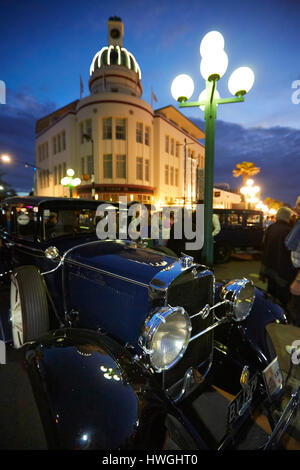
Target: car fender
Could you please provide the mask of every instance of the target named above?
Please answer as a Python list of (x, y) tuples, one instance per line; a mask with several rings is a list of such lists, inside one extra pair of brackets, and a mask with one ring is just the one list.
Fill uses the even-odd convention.
[(59, 329), (24, 347), (25, 364), (40, 413), (49, 447), (51, 449), (163, 449), (165, 434), (164, 422), (168, 413), (174, 414), (171, 403), (162, 392), (152, 374), (136, 363), (129, 351), (107, 336), (90, 330), (74, 329)]
[[(240, 376), (245, 365), (249, 366), (253, 373), (256, 371), (262, 372), (272, 360), (276, 357), (276, 353), (265, 327), (271, 323), (285, 323), (286, 319), (282, 308), (273, 302), (268, 294), (259, 288), (255, 288), (255, 299), (249, 315), (246, 319), (240, 322), (232, 321), (221, 326), (215, 330), (215, 347), (214, 352), (216, 360), (214, 364), (214, 373), (224, 381), (224, 372), (226, 369), (226, 386), (232, 391), (236, 391), (240, 386), (239, 384)], [(216, 291), (216, 299), (220, 299), (219, 292), (222, 284), (218, 284)]]

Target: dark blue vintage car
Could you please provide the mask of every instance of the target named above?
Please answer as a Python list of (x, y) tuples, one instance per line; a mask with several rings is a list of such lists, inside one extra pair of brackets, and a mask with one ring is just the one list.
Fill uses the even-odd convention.
[(214, 209), (214, 212), (219, 218), (221, 230), (214, 238), (214, 256), (215, 262), (227, 262), (235, 251), (236, 252), (260, 253), (262, 248), (262, 243), (264, 231), (263, 220), (265, 219), (262, 211), (246, 209)]
[[(282, 428), (287, 426), (295, 414), (298, 404), (299, 392), (291, 397), (285, 409), (281, 409), (281, 400), (285, 392), (285, 385), (276, 355), (265, 326), (273, 322), (286, 322), (284, 312), (245, 278), (217, 285), (213, 272), (184, 254), (180, 258), (140, 246), (139, 242), (127, 240), (99, 240), (95, 233), (98, 201), (34, 197), (13, 197), (1, 203), (1, 260), (0, 275), (4, 286), (10, 284), (10, 312), (1, 318), (2, 339), (23, 350), (25, 363), (40, 412), (50, 449), (242, 449), (253, 448), (253, 440), (249, 437), (255, 425), (251, 417), (255, 410), (264, 409), (274, 430), (270, 436), (264, 433), (256, 447), (273, 448), (282, 436)], [(229, 403), (220, 389), (234, 396)]]

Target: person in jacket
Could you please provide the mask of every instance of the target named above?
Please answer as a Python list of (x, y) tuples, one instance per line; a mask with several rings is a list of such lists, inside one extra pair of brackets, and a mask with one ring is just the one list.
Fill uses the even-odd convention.
[(290, 309), (293, 321), (296, 326), (300, 327), (300, 217), (300, 196), (299, 196), (296, 203), (295, 211), (298, 215), (298, 219), (296, 223), (291, 231), (288, 235), (285, 241), (286, 247), (291, 253), (291, 261), (296, 271), (295, 276), (290, 286), (290, 292), (291, 296), (290, 305)]
[(267, 281), (267, 291), (285, 308), (291, 322), (291, 316), (288, 307), (291, 297), (289, 288), (296, 275), (297, 271), (291, 260), (291, 251), (285, 246), (285, 241), (291, 230), (290, 219), (293, 212), (289, 207), (282, 207), (277, 211), (276, 218), (276, 222), (271, 225), (266, 229), (263, 241), (263, 249), (260, 272), (260, 278)]

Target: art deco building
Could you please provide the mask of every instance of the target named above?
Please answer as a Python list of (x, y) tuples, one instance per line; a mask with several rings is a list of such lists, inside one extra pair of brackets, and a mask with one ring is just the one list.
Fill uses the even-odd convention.
[[(169, 106), (154, 110), (142, 97), (143, 90), (139, 65), (133, 54), (123, 46), (124, 27), (120, 18), (115, 17), (108, 19), (108, 45), (103, 47), (93, 57), (90, 68), (89, 95), (73, 102), (36, 122), (36, 153), (37, 179), (35, 192), (40, 195), (55, 196), (68, 196), (68, 188), (62, 187), (61, 180), (65, 175), (68, 168), (72, 168), (81, 180), (81, 185), (76, 188), (75, 197), (90, 198), (95, 194), (96, 199), (117, 201), (120, 195), (125, 195), (131, 200), (165, 205), (175, 203), (180, 200), (193, 201), (203, 197), (204, 146), (198, 141), (204, 138), (204, 132), (174, 107)], [(196, 178), (200, 178), (200, 194), (196, 194)]]

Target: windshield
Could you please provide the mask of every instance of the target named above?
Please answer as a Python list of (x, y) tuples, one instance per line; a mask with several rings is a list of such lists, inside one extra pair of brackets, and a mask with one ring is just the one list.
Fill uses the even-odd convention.
[(60, 237), (73, 235), (77, 234), (96, 233), (96, 226), (97, 222), (96, 217), (96, 209), (88, 209), (84, 208), (80, 209), (68, 209), (60, 208), (55, 210), (47, 209), (43, 210), (43, 239), (47, 240)]

